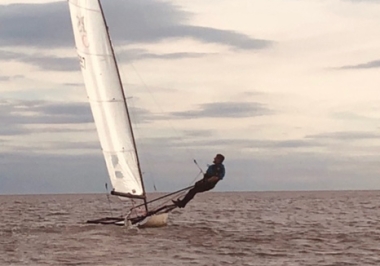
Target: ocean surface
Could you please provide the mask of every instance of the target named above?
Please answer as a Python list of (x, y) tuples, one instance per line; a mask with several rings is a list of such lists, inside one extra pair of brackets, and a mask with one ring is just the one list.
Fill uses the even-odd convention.
[(198, 195), (183, 209), (177, 209), (171, 213), (167, 227), (140, 229), (129, 229), (122, 226), (85, 224), (86, 220), (125, 213), (125, 203), (112, 196), (109, 203), (105, 194), (88, 195), (54, 195), (0, 196), (0, 265), (190, 265), (288, 265), (318, 266), (369, 265), (380, 265), (380, 191), (332, 191), (325, 192), (208, 192)]

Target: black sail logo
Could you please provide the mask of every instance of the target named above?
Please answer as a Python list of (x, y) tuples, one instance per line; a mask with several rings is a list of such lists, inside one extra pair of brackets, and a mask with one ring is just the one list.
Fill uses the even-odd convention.
[(89, 44), (87, 36), (87, 32), (85, 26), (84, 20), (84, 16), (79, 16), (81, 15), (77, 16), (77, 26), (81, 36), (81, 39), (83, 44), (87, 49), (89, 46)]

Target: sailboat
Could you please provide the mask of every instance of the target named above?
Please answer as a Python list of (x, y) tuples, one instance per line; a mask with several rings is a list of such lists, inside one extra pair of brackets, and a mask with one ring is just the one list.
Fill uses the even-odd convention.
[[(110, 180), (113, 187), (111, 194), (122, 198), (142, 200), (141, 204), (132, 208), (128, 215), (117, 217), (109, 217), (88, 221), (89, 223), (112, 224), (122, 225), (127, 223), (131, 224), (159, 226), (166, 225), (169, 212), (177, 207), (171, 204), (152, 209), (150, 203), (189, 189), (191, 186), (150, 201), (147, 200), (139, 158), (129, 111), (112, 44), (100, 0), (68, 0), (75, 43), (85, 87), (99, 138)], [(144, 215), (131, 215), (133, 209), (141, 206), (145, 208)]]

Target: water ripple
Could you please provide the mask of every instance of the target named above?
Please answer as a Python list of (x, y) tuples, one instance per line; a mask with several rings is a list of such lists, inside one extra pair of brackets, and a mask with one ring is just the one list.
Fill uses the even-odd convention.
[(0, 265), (206, 265), (303, 265), (307, 266), (370, 265), (380, 265), (380, 191), (361, 191), (335, 192), (317, 192), (215, 193), (209, 192), (198, 195), (185, 209), (176, 210), (172, 213), (167, 227), (129, 230), (125, 227), (93, 225), (84, 223), (88, 219), (125, 213), (124, 203), (111, 196), (111, 207), (104, 195), (66, 195), (0, 196), (1, 215), (0, 224)]

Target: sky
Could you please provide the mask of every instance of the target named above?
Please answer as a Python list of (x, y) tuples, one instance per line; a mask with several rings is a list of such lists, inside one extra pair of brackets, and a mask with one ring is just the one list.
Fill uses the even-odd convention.
[[(225, 155), (226, 176), (214, 191), (254, 191), (380, 189), (380, 74), (380, 33), (380, 0), (329, 0), (201, 1), (115, 0), (102, 2), (131, 112), (147, 191), (172, 191), (190, 185), (200, 173), (194, 159), (204, 171), (218, 152)], [(75, 47), (67, 1), (29, 1), (1, 0), (0, 8), (0, 194), (81, 193), (102, 193), (109, 180), (85, 90)]]

